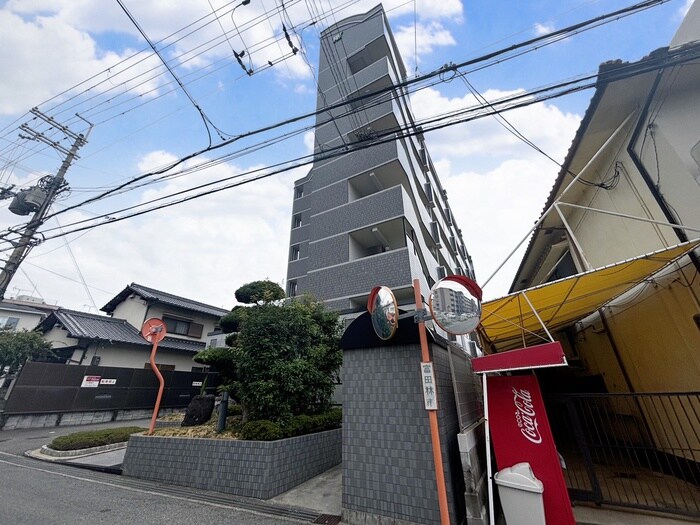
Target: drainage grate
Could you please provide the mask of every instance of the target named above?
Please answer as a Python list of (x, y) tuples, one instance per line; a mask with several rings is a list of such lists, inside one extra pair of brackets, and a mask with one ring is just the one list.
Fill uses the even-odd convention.
[(315, 524), (328, 525), (336, 525), (340, 524), (341, 516), (321, 514), (313, 523)]

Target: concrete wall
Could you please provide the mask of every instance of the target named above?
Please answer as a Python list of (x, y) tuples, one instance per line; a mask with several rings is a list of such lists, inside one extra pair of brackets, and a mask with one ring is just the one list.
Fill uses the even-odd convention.
[[(428, 413), (424, 406), (420, 371), (421, 353), (418, 344), (344, 350), (343, 458), (343, 522), (350, 524), (425, 524), (439, 523), (440, 519)], [(457, 440), (460, 429), (454, 397), (447, 350), (433, 343), (431, 349), (437, 385), (439, 409), (438, 420), (451, 523), (461, 523), (464, 516), (464, 484)]]
[[(93, 356), (100, 356), (100, 366), (135, 368), (143, 368), (150, 358), (151, 347), (146, 345), (139, 347), (133, 345), (119, 344), (94, 343), (89, 346), (83, 360), (83, 364), (90, 364)], [(156, 358), (156, 364), (175, 366), (175, 370), (189, 372), (193, 366), (199, 367), (203, 366), (192, 360), (194, 352), (168, 350), (158, 347)]]
[[(34, 414), (0, 415), (0, 430), (7, 430), (31, 428), (47, 428), (59, 426), (69, 426), (88, 425), (114, 421), (128, 421), (148, 419), (152, 416), (152, 410), (142, 409), (140, 410), (118, 410), (60, 413)], [(160, 409), (159, 417), (181, 410), (182, 409)]]
[(135, 435), (130, 438), (123, 464), (123, 474), (132, 477), (262, 499), (269, 499), (325, 471), (341, 462), (341, 429), (268, 442), (254, 441), (164, 437)]

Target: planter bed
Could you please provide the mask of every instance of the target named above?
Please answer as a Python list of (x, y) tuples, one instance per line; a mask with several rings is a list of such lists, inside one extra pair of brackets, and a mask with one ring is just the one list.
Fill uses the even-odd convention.
[(196, 488), (262, 499), (269, 499), (294, 487), (340, 463), (342, 458), (342, 429), (328, 431), (274, 441), (253, 441), (132, 435), (129, 441), (123, 464), (123, 475)]

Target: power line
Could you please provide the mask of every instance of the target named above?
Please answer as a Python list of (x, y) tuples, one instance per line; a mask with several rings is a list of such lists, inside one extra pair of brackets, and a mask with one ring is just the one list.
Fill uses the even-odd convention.
[(206, 128), (210, 146), (213, 142), (209, 128), (209, 124), (217, 131), (222, 140), (225, 138), (220, 130), (208, 117), (190, 93), (158, 50), (154, 44), (124, 4), (122, 0), (117, 0), (117, 2), (130, 20), (158, 57), (184, 93), (198, 112)]
[[(243, 138), (284, 126), (323, 112), (372, 97), (391, 93), (393, 89), (412, 85), (432, 78), (436, 76), (443, 77), (445, 73), (450, 72), (457, 75), (459, 68), (465, 65), (475, 64), (480, 62), (505, 53), (511, 49), (522, 48), (526, 43), (520, 43), (505, 49), (455, 65), (449, 64), (433, 72), (418, 78), (399, 83), (389, 88), (362, 95), (350, 100), (340, 102), (313, 112), (286, 120), (279, 123), (252, 131), (235, 137), (215, 146), (204, 149), (184, 157), (160, 170), (153, 171), (134, 178), (125, 183), (92, 198), (55, 213), (62, 213), (101, 199), (109, 195), (119, 191), (145, 178), (164, 173), (188, 160), (205, 153), (230, 144)], [(575, 27), (578, 32), (582, 31), (585, 26), (599, 23), (603, 20), (610, 17), (621, 17), (623, 12), (629, 14), (635, 10), (644, 9), (664, 2), (664, 0), (653, 2), (643, 2), (618, 11), (583, 22), (569, 27)], [(552, 35), (544, 35), (527, 42), (542, 41)], [(560, 36), (565, 35), (568, 27), (553, 33)]]
[[(452, 113), (437, 119), (429, 119), (421, 123), (422, 131), (417, 130), (414, 126), (386, 131), (374, 141), (356, 143), (351, 146), (350, 153), (407, 137), (440, 129), (457, 124), (493, 115), (497, 112), (520, 108), (592, 87), (601, 82), (612, 82), (660, 68), (658, 64), (653, 67), (648, 63), (645, 67), (639, 67), (631, 72), (623, 69), (629, 69), (621, 65), (622, 72), (618, 71), (601, 75), (595, 81), (585, 84), (571, 85), (571, 81), (557, 84), (562, 90), (541, 96), (532, 96), (532, 93), (522, 93), (509, 98), (510, 105), (506, 107), (494, 107), (489, 110), (455, 119)], [(143, 210), (136, 211), (120, 217), (112, 217), (109, 221), (78, 227), (65, 233), (46, 237), (46, 240), (116, 222), (166, 208), (228, 189), (239, 186), (310, 164), (314, 160), (326, 160), (345, 155), (349, 152), (339, 146), (320, 154), (304, 156), (272, 166), (261, 168), (197, 186), (117, 211), (129, 211), (142, 206), (200, 189), (204, 189), (225, 181), (235, 181), (223, 186), (207, 189), (205, 191)], [(683, 60), (698, 59), (697, 50), (695, 55)], [(237, 180), (246, 175), (254, 175), (242, 181)], [(75, 226), (87, 221), (78, 221), (69, 226)], [(266, 171), (279, 166), (283, 166), (278, 169)], [(671, 67), (673, 64), (662, 67)]]

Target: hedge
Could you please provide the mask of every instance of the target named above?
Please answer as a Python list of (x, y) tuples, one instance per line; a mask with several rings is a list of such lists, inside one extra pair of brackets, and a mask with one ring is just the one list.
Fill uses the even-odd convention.
[(50, 449), (63, 451), (83, 449), (128, 441), (130, 435), (147, 430), (146, 428), (131, 426), (105, 429), (92, 431), (86, 431), (78, 432), (55, 438), (48, 446)]

